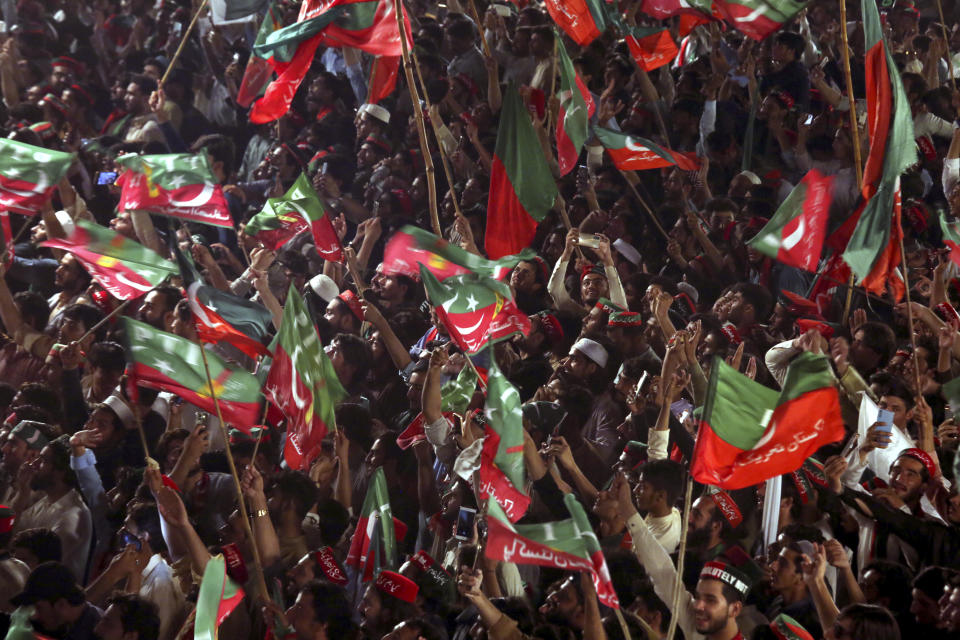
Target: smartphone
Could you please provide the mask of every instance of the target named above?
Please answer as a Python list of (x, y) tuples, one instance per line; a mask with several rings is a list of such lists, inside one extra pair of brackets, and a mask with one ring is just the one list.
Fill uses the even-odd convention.
[(459, 540), (470, 540), (473, 536), (473, 529), (476, 513), (476, 509), (461, 506), (458, 515), (454, 537)]
[(893, 419), (894, 415), (893, 412), (881, 408), (878, 413), (877, 422), (882, 423), (887, 427), (878, 427), (878, 429), (888, 433), (892, 432)]
[(635, 403), (637, 399), (643, 391), (646, 384), (649, 378), (649, 373), (646, 371), (644, 371), (636, 385), (632, 391), (628, 399), (628, 403), (631, 404)]
[(600, 240), (597, 235), (589, 233), (580, 233), (577, 242), (580, 246), (586, 247), (594, 249), (599, 248), (600, 244)]
[(97, 173), (97, 185), (110, 185), (115, 183), (117, 176), (117, 172), (104, 172), (102, 171)]
[(129, 545), (133, 545), (137, 551), (142, 551), (142, 543), (140, 539), (131, 533), (125, 530), (120, 533), (121, 548), (125, 548)]
[(684, 422), (686, 418), (690, 416), (694, 408), (692, 403), (686, 399), (681, 399), (671, 404), (671, 412), (673, 415), (680, 423)]
[(804, 121), (804, 125), (808, 126), (812, 124), (814, 119), (814, 118), (812, 114), (808, 114), (805, 120)]

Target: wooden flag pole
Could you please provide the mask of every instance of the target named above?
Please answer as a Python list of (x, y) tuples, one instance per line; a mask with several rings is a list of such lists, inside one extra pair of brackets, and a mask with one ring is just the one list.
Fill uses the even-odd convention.
[(492, 52), (486, 39), (482, 23), (481, 23), (478, 12), (476, 8), (474, 0), (468, 0), (468, 3), (471, 14), (479, 33), (484, 54), (487, 57), (492, 57)]
[(955, 93), (957, 90), (957, 86), (956, 79), (954, 75), (954, 70), (950, 48), (948, 33), (946, 29), (944, 15), (942, 7), (942, 0), (936, 0), (944, 40), (947, 47), (946, 55), (952, 88)]
[(693, 479), (688, 473), (686, 483), (682, 527), (678, 554), (677, 567), (674, 588), (672, 595), (671, 618), (667, 636), (667, 640), (674, 640), (678, 622), (678, 611), (683, 590), (683, 576), (685, 555), (687, 544), (687, 537), (689, 526), (689, 517), (691, 506)]
[(438, 236), (442, 236), (439, 220), (436, 185), (435, 180), (435, 170), (429, 150), (421, 103), (414, 79), (410, 54), (404, 24), (404, 14), (401, 0), (393, 0), (399, 31), (404, 71), (418, 129), (420, 147), (424, 162), (427, 181), (432, 230)]
[(551, 65), (551, 74), (550, 91), (547, 96), (546, 105), (546, 129), (548, 136), (553, 129), (553, 111), (550, 107), (550, 101), (554, 99), (556, 95), (557, 61), (560, 35), (554, 31), (554, 44)]
[(124, 301), (92, 327), (85, 332), (76, 342), (81, 342), (89, 336), (94, 333), (102, 326), (112, 318), (125, 309), (129, 304), (131, 300), (128, 299)]
[[(912, 350), (912, 356), (916, 389), (914, 394), (918, 397), (922, 397), (922, 388), (919, 371), (917, 354), (916, 339), (914, 329), (914, 316), (912, 307), (908, 269), (904, 247), (902, 228), (901, 223), (900, 244), (901, 258), (906, 305), (908, 314), (908, 328)], [(899, 199), (899, 194), (894, 197)]]
[(269, 597), (269, 591), (266, 586), (261, 558), (249, 519), (246, 503), (229, 443), (229, 438), (225, 424), (223, 420), (219, 402), (210, 373), (208, 361), (205, 349), (201, 343), (200, 349), (208, 386), (225, 444), (225, 452), (229, 468), (234, 481), (235, 488), (237, 495), (241, 521), (249, 541), (253, 557), (254, 567), (257, 577), (258, 585), (265, 597)]
[[(860, 141), (860, 133), (857, 118), (850, 63), (847, 27), (846, 0), (839, 0), (840, 8), (840, 26), (843, 54), (843, 64), (847, 96), (849, 105), (851, 139), (854, 158), (854, 164), (858, 189), (862, 188), (863, 180), (863, 171)], [(854, 281), (853, 274), (851, 274), (848, 284), (841, 320), (842, 325), (846, 325), (849, 318)]]
[(647, 204), (641, 196), (635, 186), (627, 176), (627, 172), (621, 169), (620, 171), (631, 190), (631, 191), (634, 196), (641, 204), (655, 225), (658, 230), (668, 242), (672, 239), (670, 237), (653, 211)]
[(202, 0), (190, 23), (185, 31), (177, 48), (158, 84), (159, 88), (163, 87), (183, 50), (192, 32), (199, 17), (206, 7), (208, 0)]

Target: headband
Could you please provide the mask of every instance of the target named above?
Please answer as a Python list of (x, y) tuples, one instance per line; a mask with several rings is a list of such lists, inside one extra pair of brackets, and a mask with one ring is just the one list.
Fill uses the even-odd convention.
[(642, 327), (644, 323), (640, 313), (629, 311), (616, 311), (611, 313), (608, 322), (608, 327)]
[(626, 311), (618, 305), (614, 303), (610, 300), (606, 298), (601, 297), (595, 305), (595, 308), (601, 309), (604, 313), (611, 314), (620, 311)]
[(731, 343), (738, 345), (743, 342), (743, 341), (735, 325), (730, 322), (726, 322), (721, 328), (721, 330)]
[(930, 479), (937, 477), (937, 466), (931, 455), (919, 448), (909, 448), (902, 451), (898, 457), (907, 456), (911, 457), (921, 462), (928, 472)]
[(581, 282), (587, 275), (594, 274), (605, 276), (605, 271), (602, 265), (588, 264), (582, 268), (580, 276)]
[(601, 367), (605, 367), (608, 361), (608, 355), (606, 349), (601, 345), (595, 341), (588, 338), (580, 338), (571, 348), (571, 356), (573, 351), (579, 351), (595, 363)]
[(383, 151), (388, 154), (392, 151), (391, 146), (384, 140), (376, 136), (370, 135), (365, 138), (364, 143), (368, 143), (374, 146), (378, 147)]
[(536, 314), (540, 320), (542, 329), (552, 345), (556, 345), (562, 342), (564, 337), (564, 331), (557, 317), (547, 311), (541, 311)]
[(383, 593), (388, 594), (401, 600), (409, 603), (413, 603), (419, 590), (418, 585), (408, 578), (398, 573), (387, 570), (382, 570), (376, 578), (375, 587)]
[(802, 504), (808, 504), (810, 500), (812, 488), (809, 481), (803, 473), (801, 473), (801, 469), (790, 473), (789, 476), (799, 495)]
[(731, 586), (745, 597), (750, 589), (749, 578), (743, 573), (726, 563), (713, 561), (705, 564), (700, 574), (700, 579), (715, 579)]
[(339, 299), (348, 307), (352, 314), (362, 322), (364, 319), (362, 306), (360, 301), (356, 294), (351, 290), (345, 290), (336, 297)]
[(775, 636), (780, 640), (813, 640), (813, 636), (800, 625), (796, 620), (785, 614), (780, 614), (769, 625)]
[(732, 528), (736, 528), (743, 522), (743, 516), (739, 508), (733, 498), (726, 492), (722, 490), (718, 490), (717, 492), (710, 495), (710, 497), (723, 516), (730, 524)]
[(330, 546), (326, 546), (313, 553), (314, 558), (327, 580), (338, 586), (344, 586), (349, 582), (345, 572), (336, 560)]

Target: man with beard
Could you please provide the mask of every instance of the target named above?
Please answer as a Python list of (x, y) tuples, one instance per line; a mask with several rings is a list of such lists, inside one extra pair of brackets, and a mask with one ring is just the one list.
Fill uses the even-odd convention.
[(63, 564), (55, 562), (47, 562), (37, 566), (31, 573), (22, 592), (10, 600), (14, 606), (32, 606), (35, 610), (30, 622), (38, 632), (50, 637), (73, 640), (94, 640), (97, 636), (94, 631), (103, 613), (87, 600), (83, 590), (69, 568)]
[(147, 293), (140, 307), (138, 315), (140, 320), (162, 331), (171, 332), (175, 316), (174, 310), (179, 300), (183, 297), (179, 289), (165, 285), (156, 288)]
[[(39, 457), (31, 463), (22, 467), (17, 480), (18, 494), (12, 506), (19, 515), (15, 527), (15, 533), (28, 529), (42, 527), (52, 529), (61, 538), (64, 562), (73, 573), (74, 579), (83, 579), (92, 536), (92, 523), (91, 514), (79, 492), (75, 473), (70, 467), (70, 450), (68, 436), (64, 435), (52, 441), (42, 449)], [(31, 495), (27, 487), (37, 493)]]
[(557, 316), (546, 311), (541, 311), (529, 316), (532, 330), (526, 335), (519, 333), (512, 339), (512, 344), (517, 350), (520, 357), (507, 368), (508, 378), (517, 388), (523, 401), (531, 398), (537, 389), (547, 382), (553, 371), (548, 354), (564, 342), (564, 330)]
[(108, 599), (106, 610), (94, 628), (95, 637), (99, 640), (157, 640), (161, 622), (157, 607), (150, 602), (134, 594), (117, 594)]
[(48, 327), (55, 327), (62, 312), (71, 305), (78, 303), (92, 305), (92, 301), (84, 294), (92, 278), (72, 254), (67, 253), (60, 260), (55, 272), (54, 283), (59, 292), (49, 298), (50, 314), (48, 321)]
[(554, 583), (548, 590), (544, 602), (539, 608), (539, 612), (550, 623), (565, 627), (571, 628), (578, 632), (582, 632), (584, 628), (585, 603), (579, 574), (574, 573)]
[(579, 302), (572, 299), (565, 286), (565, 280), (569, 264), (575, 248), (581, 243), (578, 229), (573, 229), (567, 235), (563, 252), (556, 264), (548, 282), (547, 290), (552, 297), (557, 310), (575, 313), (581, 317), (589, 313), (601, 298), (609, 298), (612, 303), (623, 309), (627, 308), (626, 296), (612, 257), (609, 239), (598, 235), (599, 245), (595, 250), (601, 259), (601, 264), (591, 265), (581, 273), (580, 280)]
[(371, 280), (370, 287), (375, 295), (375, 300), (378, 306), (388, 317), (400, 310), (406, 308), (415, 308), (417, 302), (410, 300), (417, 295), (418, 289), (416, 283), (412, 278), (399, 274), (388, 275), (383, 272), (382, 262), (377, 268), (376, 272)]
[(27, 420), (21, 420), (8, 434), (0, 447), (0, 452), (3, 456), (0, 460), (0, 469), (2, 473), (0, 485), (4, 487), (0, 494), (0, 504), (13, 504), (17, 490), (16, 482), (18, 478), (21, 467), (34, 461), (49, 441), (45, 434), (51, 432), (49, 425)]

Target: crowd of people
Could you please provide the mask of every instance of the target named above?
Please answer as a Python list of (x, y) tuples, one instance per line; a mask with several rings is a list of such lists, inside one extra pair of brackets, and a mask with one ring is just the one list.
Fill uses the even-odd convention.
[[(672, 638), (882, 640), (960, 636), (960, 503), (954, 467), (959, 435), (949, 383), (960, 373), (960, 275), (937, 218), (960, 216), (960, 97), (952, 74), (960, 65), (960, 2), (882, 3), (884, 39), (905, 87), (920, 161), (900, 177), (908, 303), (784, 264), (747, 245), (811, 168), (834, 178), (830, 230), (845, 222), (860, 198), (853, 148), (869, 151), (864, 33), (859, 3), (846, 2), (847, 24), (841, 23), (837, 0), (811, 0), (796, 17), (761, 42), (715, 20), (681, 36), (679, 17), (662, 22), (645, 15), (642, 2), (618, 3), (625, 24), (668, 27), (681, 52), (671, 63), (643, 72), (615, 27), (583, 47), (569, 39), (538, 0), (509, 3), (408, 1), (434, 173), (428, 173), (405, 75), (385, 100), (367, 103), (372, 56), (349, 48), (320, 47), (287, 113), (274, 122), (253, 125), (237, 100), (263, 10), (249, 19), (215, 24), (205, 3), (182, 0), (1, 1), (0, 78), (3, 135), (15, 141), (77, 155), (67, 175), (33, 216), (11, 214), (0, 288), (0, 444), (0, 626), (13, 638), (171, 640), (200, 633), (199, 587), (210, 559), (221, 555), (245, 597), (220, 624), (220, 637), (392, 640)], [(42, 246), (45, 239), (65, 237), (80, 219), (94, 221), (173, 260), (175, 246), (191, 255), (209, 285), (260, 304), (283, 303), (291, 287), (302, 293), (345, 395), (319, 455), (302, 471), (284, 464), (285, 418), (272, 409), (262, 425), (232, 425), (168, 392), (127, 384), (128, 350), (113, 298), (74, 255)], [(508, 86), (518, 87), (561, 195), (505, 281), (532, 328), (468, 357), (456, 345), (418, 280), (383, 268), (384, 246), (406, 225), (433, 230), (429, 182), (435, 181), (443, 238), (478, 256), (483, 250), (501, 104)], [(779, 507), (763, 509), (768, 482), (732, 492), (698, 484), (684, 497), (711, 369), (721, 360), (777, 391), (792, 360), (806, 351), (826, 357), (833, 369), (847, 435), (780, 478)], [(466, 367), (488, 371), (494, 359), (523, 402), (525, 492), (531, 503), (518, 525), (567, 519), (562, 495), (573, 494), (590, 515), (621, 610), (601, 605), (590, 573), (495, 560), (484, 552), (488, 524), (468, 468), (485, 433), (483, 384), (462, 416), (443, 413), (442, 388)], [(119, 211), (115, 158), (125, 154), (205, 153), (229, 205), (234, 229), (176, 222), (146, 211)], [(696, 155), (700, 170), (619, 171), (591, 133), (576, 168), (561, 176), (556, 159), (557, 39), (561, 39), (596, 106), (589, 122)], [(308, 229), (274, 252), (243, 228), (270, 198), (282, 196), (303, 172), (323, 200), (351, 267), (323, 260)], [(382, 469), (396, 526), (398, 562), (369, 577), (346, 561), (369, 486)], [(183, 283), (175, 277), (128, 304), (122, 314), (199, 343)], [(270, 367), (227, 344), (205, 347), (259, 376)], [(299, 3), (279, 0), (270, 7), (284, 25), (295, 21)], [(844, 28), (848, 35), (853, 101), (844, 75)], [(868, 404), (890, 416), (863, 424)], [(419, 420), (423, 437), (397, 439)]]

